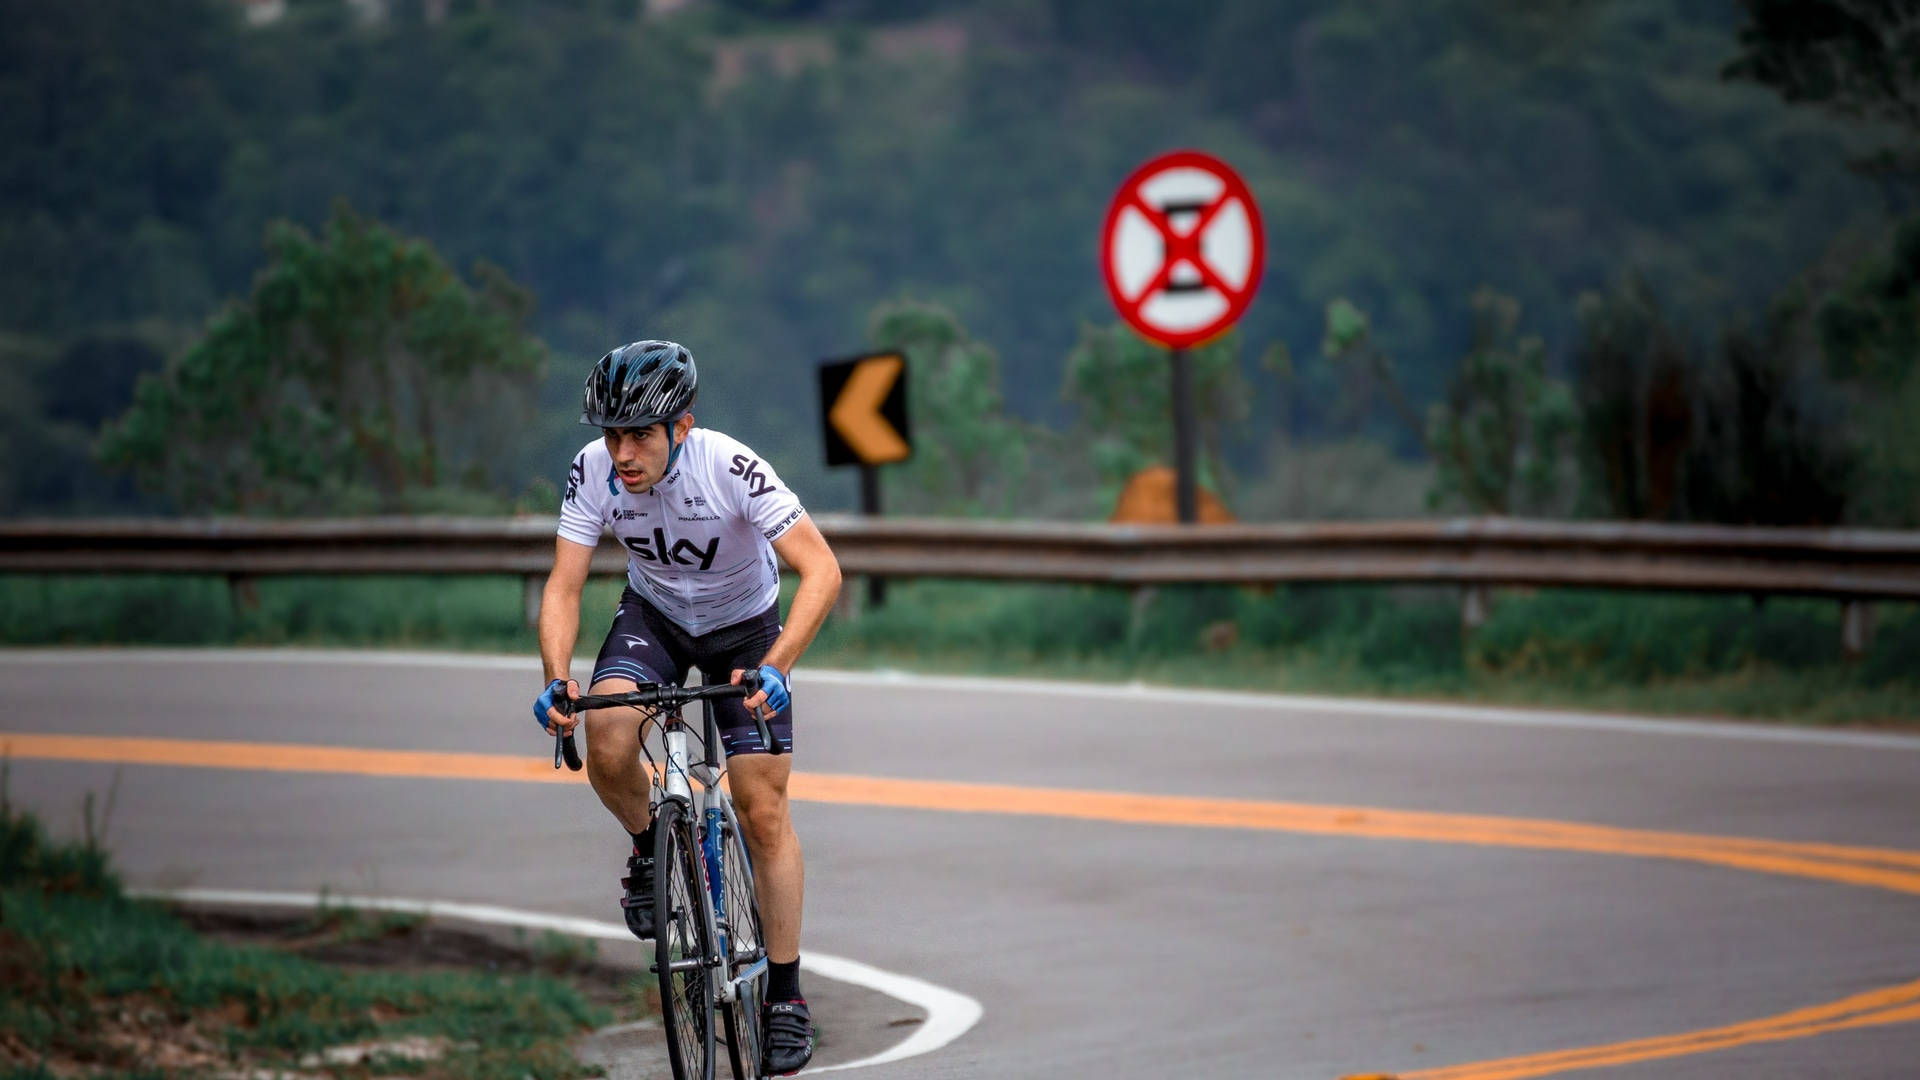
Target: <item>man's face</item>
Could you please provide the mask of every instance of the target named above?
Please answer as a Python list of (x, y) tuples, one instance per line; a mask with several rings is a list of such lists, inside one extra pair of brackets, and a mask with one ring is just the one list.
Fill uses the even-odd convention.
[[(645, 493), (664, 477), (671, 450), (668, 425), (663, 422), (644, 428), (603, 428), (603, 435), (619, 480), (629, 493)], [(674, 425), (676, 439), (683, 440), (692, 423), (692, 418), (686, 415)]]

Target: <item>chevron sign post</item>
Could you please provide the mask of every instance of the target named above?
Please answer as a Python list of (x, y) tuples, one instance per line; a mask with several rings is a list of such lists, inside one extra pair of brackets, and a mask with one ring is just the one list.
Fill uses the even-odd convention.
[[(884, 352), (825, 362), (818, 367), (826, 462), (828, 466), (860, 465), (862, 513), (877, 516), (882, 512), (877, 466), (908, 460), (912, 451), (906, 404), (906, 359), (901, 352)], [(885, 580), (868, 578), (869, 601), (877, 608), (884, 603)]]

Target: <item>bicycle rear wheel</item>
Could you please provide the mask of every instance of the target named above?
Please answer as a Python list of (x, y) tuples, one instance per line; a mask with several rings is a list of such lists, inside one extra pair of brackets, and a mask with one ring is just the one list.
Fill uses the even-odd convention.
[(715, 1039), (713, 1020), (715, 993), (706, 963), (712, 952), (702, 906), (708, 903), (698, 846), (683, 806), (674, 800), (662, 800), (655, 818), (655, 918), (656, 970), (669, 1057), (674, 1080), (713, 1080)]
[[(722, 933), (727, 942), (728, 960), (726, 970), (729, 978), (734, 978), (766, 956), (750, 860), (731, 800), (723, 800), (722, 841), (725, 922)], [(739, 988), (737, 995), (722, 1011), (729, 1058), (735, 1080), (757, 1080), (761, 1077), (762, 1011), (767, 976), (765, 971)]]

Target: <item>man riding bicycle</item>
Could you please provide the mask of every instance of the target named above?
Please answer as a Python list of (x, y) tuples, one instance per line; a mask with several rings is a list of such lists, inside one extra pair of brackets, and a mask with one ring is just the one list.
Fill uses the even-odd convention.
[[(762, 689), (748, 698), (710, 701), (729, 761), (730, 784), (751, 856), (769, 963), (763, 1065), (770, 1075), (792, 1074), (810, 1060), (815, 1033), (797, 980), (804, 872), (800, 845), (790, 823), (787, 792), (792, 757), (765, 753), (749, 709), (765, 718), (785, 751), (793, 746), (789, 673), (822, 624), (837, 597), (841, 576), (836, 558), (804, 508), (759, 455), (725, 434), (693, 426), (698, 374), (690, 351), (674, 342), (651, 340), (620, 346), (602, 357), (587, 378), (581, 423), (600, 428), (604, 436), (583, 448), (573, 461), (559, 517), (555, 559), (540, 608), (539, 639), (548, 684), (534, 704), (534, 716), (550, 735), (586, 722), (588, 776), (597, 794), (630, 835), (632, 846), (621, 906), (636, 937), (653, 937), (654, 874), (649, 772), (640, 765), (639, 731), (625, 710), (594, 710), (566, 716), (556, 703), (582, 695), (569, 673), (592, 551), (606, 529), (629, 551), (628, 582), (588, 684), (593, 695), (631, 692), (639, 683), (680, 683), (695, 665), (712, 681), (722, 673), (738, 684), (744, 671), (758, 670)], [(777, 554), (800, 575), (785, 626), (779, 618)]]

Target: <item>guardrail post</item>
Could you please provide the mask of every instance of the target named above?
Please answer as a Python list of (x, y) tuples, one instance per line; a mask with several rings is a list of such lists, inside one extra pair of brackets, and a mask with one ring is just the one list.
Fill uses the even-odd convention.
[(862, 591), (859, 576), (850, 576), (844, 580), (836, 598), (832, 611), (834, 617), (853, 622), (858, 619), (861, 609), (860, 595)]
[(1128, 645), (1137, 647), (1144, 636), (1153, 605), (1158, 596), (1158, 587), (1153, 585), (1135, 585), (1130, 591), (1128, 634)]
[(1492, 598), (1490, 589), (1486, 585), (1472, 584), (1465, 587), (1462, 593), (1461, 622), (1463, 634), (1470, 634), (1486, 622), (1490, 615)]
[(524, 577), (523, 592), (523, 602), (526, 625), (530, 627), (537, 627), (541, 610), (544, 590), (547, 580), (547, 574), (531, 574)]
[(228, 574), (227, 579), (230, 601), (233, 613), (237, 617), (258, 607), (259, 601), (256, 579), (250, 576), (239, 574)]
[(1843, 601), (1841, 625), (1843, 656), (1850, 661), (1856, 661), (1864, 657), (1870, 648), (1876, 621), (1874, 604), (1868, 600), (1855, 599)]

